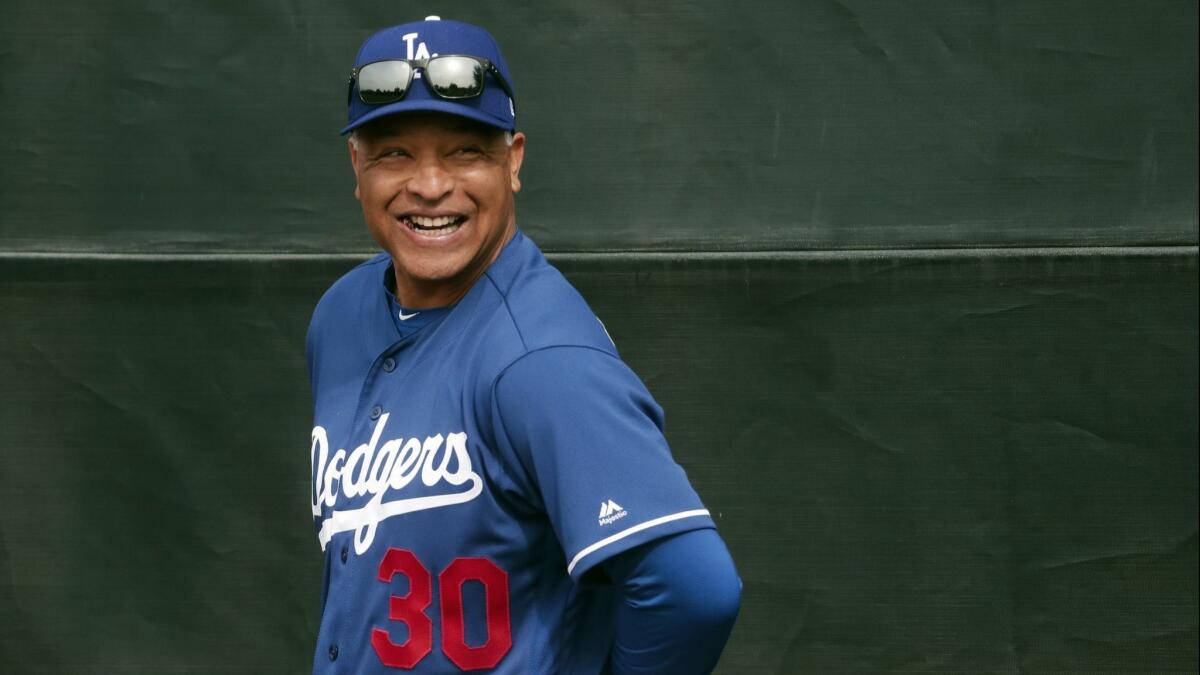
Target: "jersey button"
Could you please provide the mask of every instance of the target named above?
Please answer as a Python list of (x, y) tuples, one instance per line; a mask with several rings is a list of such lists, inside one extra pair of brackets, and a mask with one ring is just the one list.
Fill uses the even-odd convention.
[(340, 555), (340, 559), (343, 564), (347, 562), (348, 558), (348, 546), (344, 546), (341, 550)]
[(389, 357), (383, 361), (382, 367), (385, 372), (391, 372), (396, 368), (396, 362), (393, 358)]
[(339, 653), (338, 645), (334, 644), (330, 646), (328, 654), (331, 661), (335, 661), (338, 657)]
[(379, 418), (382, 414), (382, 410), (381, 406), (376, 405), (371, 409), (370, 414), (370, 419), (375, 420)]

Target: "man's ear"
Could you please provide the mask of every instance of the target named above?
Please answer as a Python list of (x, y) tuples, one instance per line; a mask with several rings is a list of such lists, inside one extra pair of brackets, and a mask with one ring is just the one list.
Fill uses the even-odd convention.
[(356, 199), (361, 200), (359, 185), (359, 151), (358, 144), (355, 138), (352, 136), (347, 138), (347, 142), (349, 151), (350, 159), (355, 176), (355, 183), (354, 195)]
[(519, 172), (523, 162), (525, 148), (526, 138), (524, 134), (520, 132), (516, 132), (513, 136), (513, 142), (509, 149), (509, 158), (510, 180), (511, 189), (513, 193), (519, 192), (521, 188), (521, 183), (519, 177)]

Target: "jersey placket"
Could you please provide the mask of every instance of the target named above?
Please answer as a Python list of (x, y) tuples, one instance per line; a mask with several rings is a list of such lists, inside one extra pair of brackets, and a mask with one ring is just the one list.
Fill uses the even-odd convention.
[[(412, 353), (412, 345), (420, 337), (419, 332), (405, 337), (392, 344), (376, 357), (363, 380), (360, 390), (357, 417), (352, 421), (347, 439), (369, 438), (375, 425), (385, 412), (384, 406), (389, 398), (394, 402), (398, 397), (393, 393), (389, 394), (389, 388), (399, 387), (405, 373), (411, 369), (412, 361), (403, 357)], [(376, 561), (358, 555), (353, 546), (355, 532), (351, 531), (331, 542), (327, 554), (329, 592), (341, 597), (354, 596), (362, 586), (360, 579), (364, 576), (374, 576)], [(338, 660), (341, 652), (339, 642), (355, 636), (336, 634), (349, 629), (348, 622), (336, 619), (330, 624), (337, 627), (320, 648), (324, 648), (331, 665)], [(352, 506), (346, 503), (343, 508)]]

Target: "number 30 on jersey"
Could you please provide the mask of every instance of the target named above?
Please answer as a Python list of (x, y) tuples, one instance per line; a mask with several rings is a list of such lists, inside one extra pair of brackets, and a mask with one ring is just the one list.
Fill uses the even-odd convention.
[[(508, 582), (507, 573), (486, 557), (460, 557), (451, 562), (438, 576), (439, 604), (442, 639), (441, 649), (448, 659), (464, 671), (494, 668), (512, 647)], [(432, 651), (433, 635), (432, 619), (425, 613), (432, 601), (432, 575), (410, 550), (389, 547), (381, 561), (378, 572), (379, 581), (390, 584), (396, 574), (402, 574), (409, 580), (408, 594), (389, 596), (389, 619), (407, 625), (409, 639), (399, 644), (395, 643), (386, 629), (377, 627), (372, 630), (371, 643), (382, 663), (390, 667), (412, 669)], [(482, 645), (471, 647), (466, 643), (463, 598), (463, 586), (468, 580), (481, 583), (485, 591), (487, 639)]]

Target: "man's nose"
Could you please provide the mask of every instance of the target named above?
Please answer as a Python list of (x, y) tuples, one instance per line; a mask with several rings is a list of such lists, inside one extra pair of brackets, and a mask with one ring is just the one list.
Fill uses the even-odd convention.
[(454, 189), (454, 177), (439, 161), (424, 161), (417, 169), (408, 182), (408, 190), (419, 198), (429, 202), (435, 202), (443, 198)]

